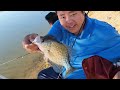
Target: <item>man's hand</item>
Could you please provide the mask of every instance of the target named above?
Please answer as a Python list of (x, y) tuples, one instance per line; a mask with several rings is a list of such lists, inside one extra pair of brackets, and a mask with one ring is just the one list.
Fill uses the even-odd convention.
[(40, 52), (40, 50), (37, 45), (33, 44), (32, 41), (39, 35), (34, 33), (32, 34), (30, 34), (26, 36), (22, 42), (23, 48), (30, 53)]
[(113, 78), (114, 79), (120, 79), (120, 71), (118, 71)]

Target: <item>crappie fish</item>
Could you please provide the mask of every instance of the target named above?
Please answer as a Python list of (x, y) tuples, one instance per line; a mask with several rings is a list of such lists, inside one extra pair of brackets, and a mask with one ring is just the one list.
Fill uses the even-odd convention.
[(57, 41), (51, 36), (38, 36), (34, 39), (33, 43), (36, 44), (43, 53), (45, 56), (46, 57), (52, 62), (58, 65), (59, 66), (61, 66), (65, 68), (66, 69), (66, 73), (64, 78), (66, 78), (68, 74), (69, 74), (75, 70), (73, 67), (72, 68), (69, 62), (69, 57), (68, 48), (63, 44)]

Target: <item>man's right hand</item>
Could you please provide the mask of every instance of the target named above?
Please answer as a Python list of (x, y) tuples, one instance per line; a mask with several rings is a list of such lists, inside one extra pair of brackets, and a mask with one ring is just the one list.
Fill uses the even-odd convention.
[(23, 48), (30, 53), (40, 52), (40, 50), (37, 45), (33, 44), (32, 41), (39, 35), (34, 33), (32, 34), (30, 34), (26, 36), (25, 37), (22, 42)]

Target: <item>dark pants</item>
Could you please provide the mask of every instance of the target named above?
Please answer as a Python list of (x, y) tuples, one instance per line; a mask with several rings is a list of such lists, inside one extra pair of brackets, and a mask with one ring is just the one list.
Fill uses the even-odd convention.
[(60, 74), (59, 76), (59, 73), (57, 73), (52, 69), (54, 68), (50, 67), (48, 68), (47, 68), (39, 72), (38, 77), (38, 79), (62, 79)]

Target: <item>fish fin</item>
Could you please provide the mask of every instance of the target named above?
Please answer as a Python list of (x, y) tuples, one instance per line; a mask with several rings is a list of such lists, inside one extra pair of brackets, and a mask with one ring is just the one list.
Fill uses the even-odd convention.
[(71, 68), (67, 70), (64, 78), (65, 78), (71, 73), (76, 70), (75, 68)]

